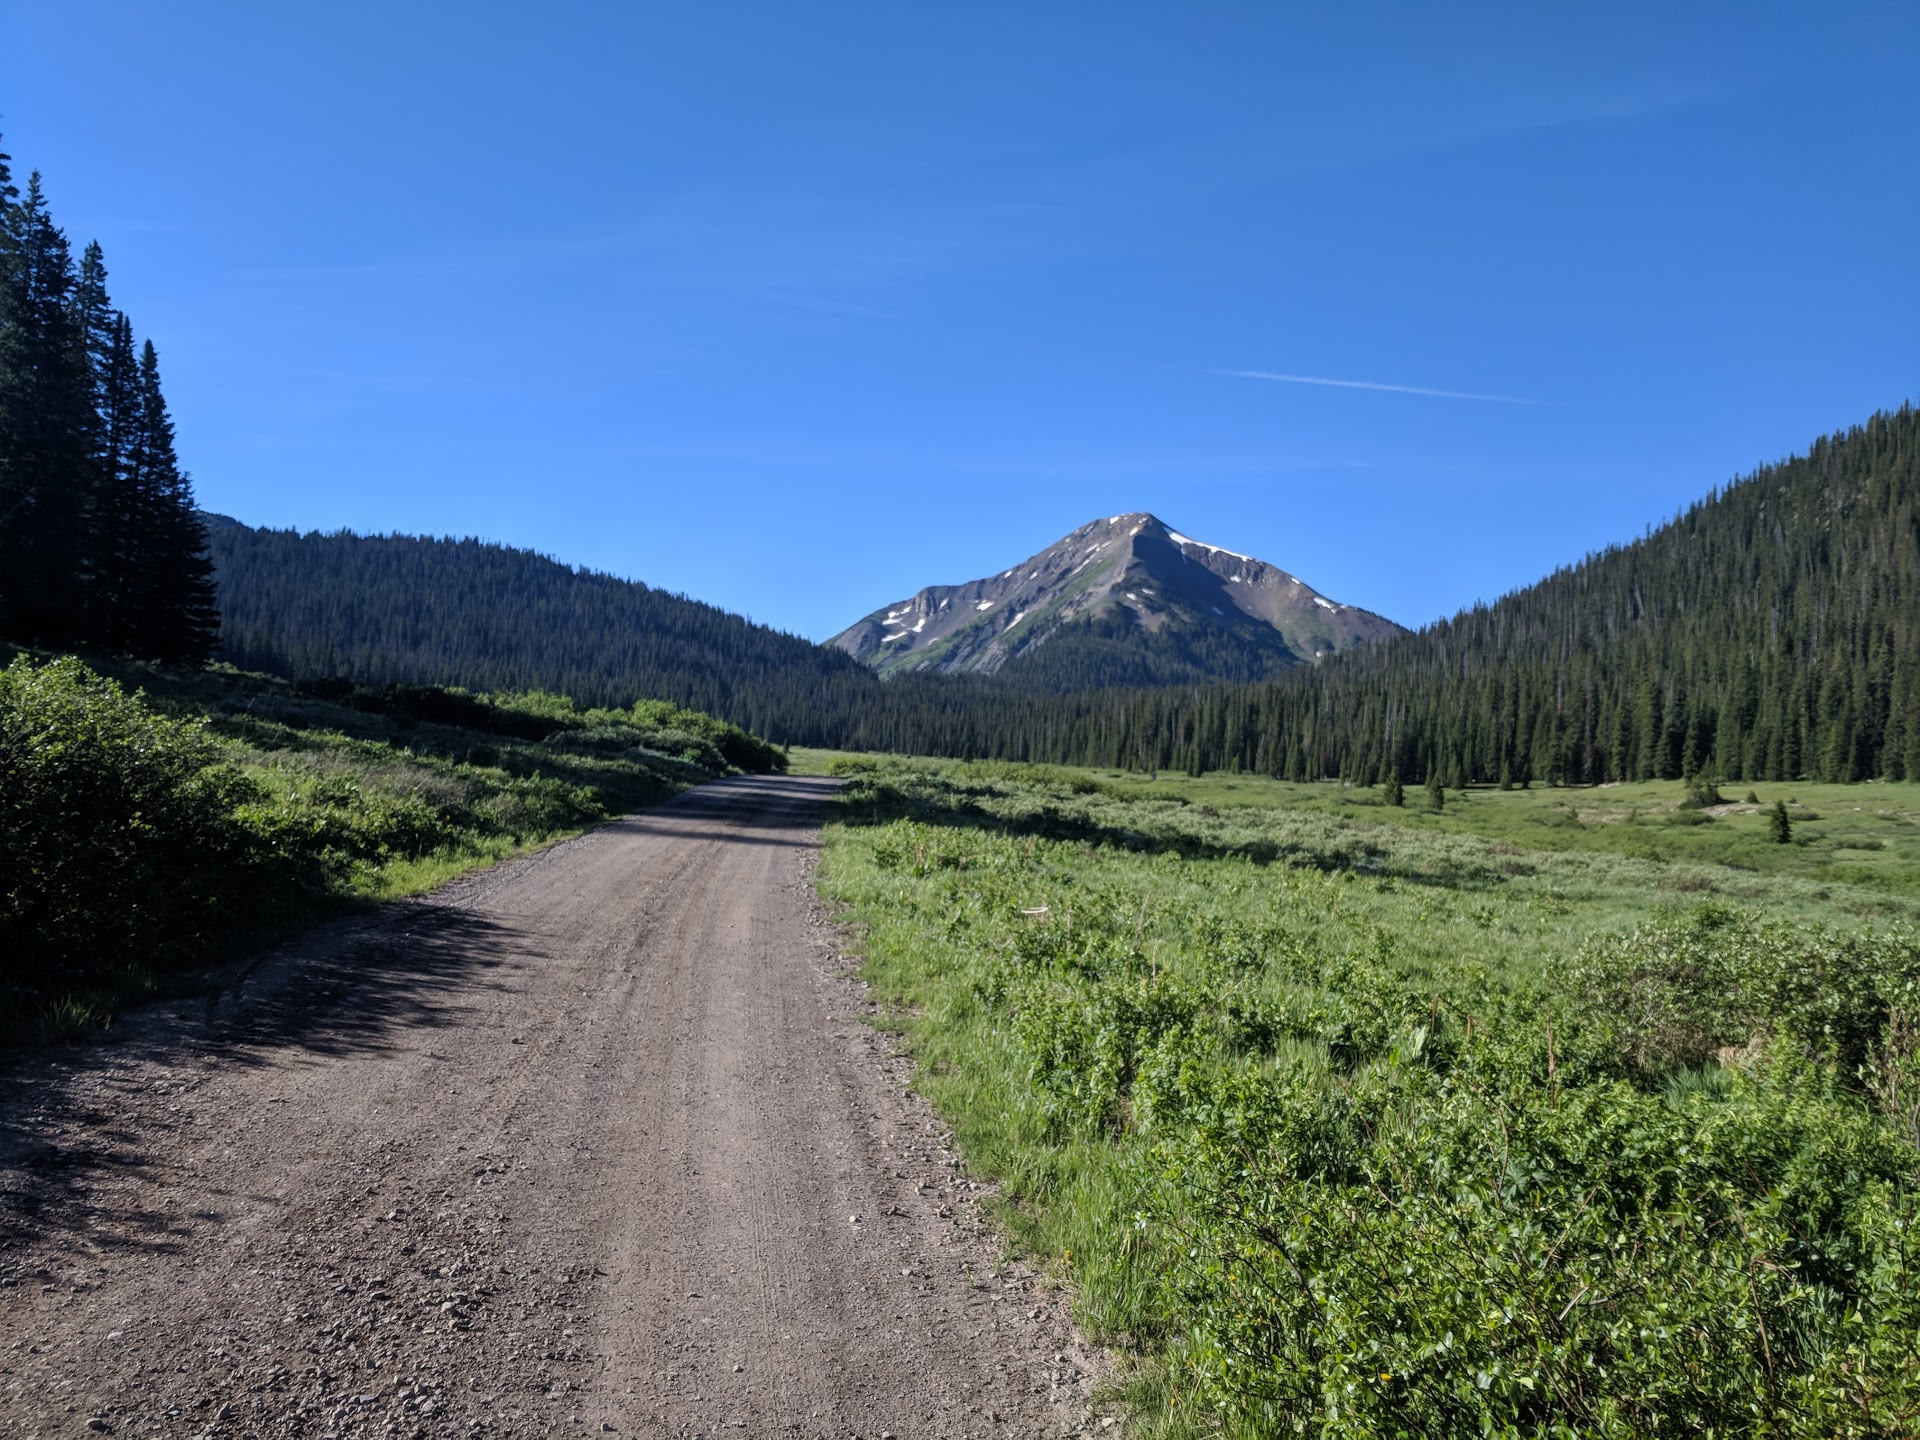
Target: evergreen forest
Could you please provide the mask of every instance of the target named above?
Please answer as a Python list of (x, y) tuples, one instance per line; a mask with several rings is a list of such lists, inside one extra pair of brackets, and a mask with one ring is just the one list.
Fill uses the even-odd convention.
[(223, 657), (244, 668), (293, 678), (347, 677), (366, 683), (442, 683), (480, 690), (551, 690), (591, 704), (623, 706), (653, 696), (728, 718), (759, 734), (794, 743), (830, 744), (882, 698), (880, 682), (852, 657), (679, 595), (566, 565), (535, 552), (476, 541), (260, 530), (217, 515), (206, 517), (219, 582)]
[(0, 154), (0, 637), (21, 643), (201, 664), (212, 652), (218, 625), (211, 568), (188, 477), (179, 467), (155, 346), (137, 339), (129, 318), (110, 303), (104, 257), (98, 242), (87, 245), (76, 265), (67, 237), (52, 219), (39, 173), (30, 175), (23, 195), (12, 179), (7, 155)]
[(1572, 785), (1702, 775), (1736, 780), (1920, 778), (1920, 414), (1909, 404), (1734, 482), (1633, 543), (1610, 547), (1527, 588), (1405, 636), (1257, 683), (1087, 689), (1083, 645), (1058, 666), (1002, 679), (908, 675), (883, 683), (845, 656), (699, 603), (520, 551), (468, 541), (267, 532), (215, 523), (227, 656), (242, 666), (291, 675), (342, 675), (377, 683), (406, 679), (489, 688), (546, 687), (609, 705), (657, 694), (791, 744), (1183, 771), (1244, 770), (1287, 779)]

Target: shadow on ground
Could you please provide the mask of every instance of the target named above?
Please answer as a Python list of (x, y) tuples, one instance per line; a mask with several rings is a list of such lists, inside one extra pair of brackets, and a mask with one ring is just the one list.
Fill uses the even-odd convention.
[(259, 1068), (285, 1063), (289, 1050), (308, 1060), (389, 1049), (402, 1033), (458, 1025), (476, 988), (502, 988), (488, 973), (539, 961), (541, 951), (511, 927), (452, 905), (418, 902), (322, 927), (304, 940), (229, 974), (207, 999), (158, 1006), (128, 1018), (108, 1040), (17, 1057), (0, 1108), (0, 1252), (30, 1236), (64, 1231), (79, 1250), (169, 1250), (189, 1232), (159, 1205), (144, 1203), (155, 1182), (155, 1156), (173, 1134), (190, 1124), (191, 1101), (175, 1108), (131, 1092), (153, 1086), (152, 1075), (177, 1075), (200, 1057)]
[[(403, 902), (325, 923), (298, 940), (213, 975), (205, 997), (161, 1003), (124, 1015), (105, 1039), (14, 1053), (0, 1069), (0, 1286), (24, 1280), (7, 1269), (6, 1250), (28, 1236), (56, 1234), (75, 1257), (108, 1249), (168, 1250), (184, 1242), (184, 1220), (219, 1221), (218, 1213), (179, 1218), (159, 1204), (159, 1158), (190, 1119), (192, 1079), (204, 1062), (263, 1069), (390, 1050), (418, 1032), (451, 1029), (466, 1022), (474, 997), (510, 988), (514, 972), (549, 959), (543, 941), (505, 916), (484, 914), (444, 897)], [(838, 781), (741, 776), (703, 786), (604, 827), (731, 844), (803, 846), (812, 844), (822, 804)], [(551, 850), (526, 862), (544, 864)]]
[(863, 780), (842, 797), (836, 818), (851, 826), (878, 826), (905, 819), (936, 827), (962, 829), (1016, 839), (1033, 838), (1103, 847), (1152, 856), (1173, 854), (1189, 860), (1242, 859), (1261, 867), (1277, 864), (1333, 872), (1388, 876), (1399, 882), (1458, 891), (1486, 892), (1505, 884), (1509, 877), (1486, 865), (1464, 864), (1429, 870), (1392, 864), (1392, 852), (1358, 830), (1332, 837), (1219, 836), (1176, 824), (1116, 823), (1067, 802), (987, 807), (974, 794), (1013, 800), (990, 788), (973, 794), (955, 788), (937, 799), (901, 789), (884, 780)]

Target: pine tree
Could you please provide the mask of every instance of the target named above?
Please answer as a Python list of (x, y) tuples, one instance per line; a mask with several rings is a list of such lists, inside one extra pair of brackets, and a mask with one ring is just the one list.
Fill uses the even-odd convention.
[(1683, 682), (1676, 682), (1666, 710), (1666, 724), (1660, 743), (1657, 778), (1668, 780), (1683, 778), (1687, 770), (1686, 757), (1686, 745), (1688, 733), (1688, 699)]
[(1622, 778), (1644, 781), (1654, 778), (1658, 771), (1663, 723), (1661, 697), (1657, 678), (1649, 674), (1639, 687), (1636, 702), (1632, 770)]
[(131, 328), (126, 316), (112, 309), (106, 290), (106, 271), (100, 246), (94, 241), (84, 251), (76, 297), (76, 314), (87, 348), (96, 421), (88, 512), (86, 561), (87, 603), (86, 644), (121, 653), (130, 648), (132, 618), (139, 599), (135, 557), (149, 520), (133, 458), (141, 422), (142, 403)]
[(1401, 807), (1404, 802), (1403, 786), (1397, 769), (1389, 766), (1385, 770), (1382, 789), (1384, 803), (1393, 807)]
[(53, 222), (37, 172), (21, 197), (0, 154), (0, 637), (63, 648), (99, 648), (159, 659), (202, 662), (210, 655), (217, 624), (211, 562), (187, 477), (180, 472), (152, 344), (136, 357), (131, 324), (111, 303), (102, 248), (90, 243), (76, 269), (65, 235)]
[(1784, 801), (1776, 800), (1769, 817), (1769, 837), (1776, 844), (1786, 844), (1791, 842), (1791, 821)]
[(0, 181), (10, 200), (0, 221), (0, 633), (12, 639), (68, 646), (83, 639), (87, 515), (95, 422), (84, 334), (77, 322), (74, 305), (77, 279), (66, 237), (51, 221), (38, 172), (30, 176), (25, 198), (14, 201), (12, 184)]
[(1426, 787), (1427, 798), (1429, 807), (1433, 812), (1438, 813), (1444, 809), (1445, 793), (1440, 774), (1437, 768), (1429, 771)]
[(206, 530), (193, 501), (190, 478), (180, 470), (175, 452), (173, 427), (161, 389), (156, 348), (149, 339), (141, 349), (138, 374), (138, 424), (133, 443), (134, 481), (143, 521), (135, 548), (133, 575), (137, 606), (128, 631), (128, 648), (135, 654), (155, 659), (202, 664), (211, 656), (219, 626), (212, 563), (208, 555)]

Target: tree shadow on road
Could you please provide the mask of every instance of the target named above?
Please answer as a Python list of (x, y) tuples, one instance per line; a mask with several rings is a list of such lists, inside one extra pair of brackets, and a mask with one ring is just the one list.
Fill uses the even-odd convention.
[(179, 1215), (164, 1200), (179, 1178), (163, 1173), (161, 1159), (178, 1135), (195, 1125), (192, 1079), (206, 1059), (265, 1069), (393, 1049), (420, 1031), (448, 1028), (468, 1020), (476, 993), (509, 989), (512, 970), (542, 960), (540, 947), (510, 924), (452, 905), (416, 901), (326, 926), (248, 966), (228, 970), (206, 998), (155, 1006), (124, 1018), (112, 1038), (20, 1057), (7, 1077), (0, 1113), (0, 1283), (9, 1279), (4, 1252), (30, 1237), (62, 1232), (82, 1250), (166, 1251), (181, 1248), (191, 1231), (188, 1221), (219, 1220), (217, 1214)]
[[(672, 801), (612, 822), (614, 828), (694, 840), (712, 840), (724, 843), (810, 849), (816, 844), (823, 806), (839, 782), (818, 777), (738, 777), (684, 792)], [(743, 807), (738, 800), (743, 793), (766, 797), (775, 803)]]
[[(203, 996), (157, 1004), (121, 1016), (107, 1039), (15, 1055), (0, 1070), (0, 1285), (9, 1277), (6, 1255), (13, 1242), (57, 1232), (73, 1254), (110, 1249), (164, 1251), (184, 1246), (194, 1223), (218, 1222), (216, 1212), (184, 1216), (176, 1210), (182, 1190), (209, 1193), (166, 1172), (163, 1158), (177, 1150), (180, 1134), (196, 1125), (191, 1081), (208, 1062), (270, 1071), (346, 1057), (420, 1048), (422, 1034), (471, 1025), (485, 996), (515, 990), (517, 973), (551, 959), (542, 937), (517, 925), (511, 915), (482, 914), (453, 901), (428, 897), (333, 921), (253, 961), (217, 972)], [(691, 791), (663, 805), (611, 823), (672, 839), (802, 847), (814, 844), (822, 803), (835, 782), (795, 783), (744, 777)]]

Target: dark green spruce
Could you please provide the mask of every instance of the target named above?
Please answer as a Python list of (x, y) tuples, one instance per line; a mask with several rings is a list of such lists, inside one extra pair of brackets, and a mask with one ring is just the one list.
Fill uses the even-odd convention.
[(131, 323), (110, 304), (103, 251), (90, 243), (76, 267), (65, 234), (53, 222), (37, 172), (21, 196), (0, 154), (0, 640), (201, 663), (211, 655), (218, 619), (204, 532), (186, 475), (180, 469), (152, 342), (136, 349)]

